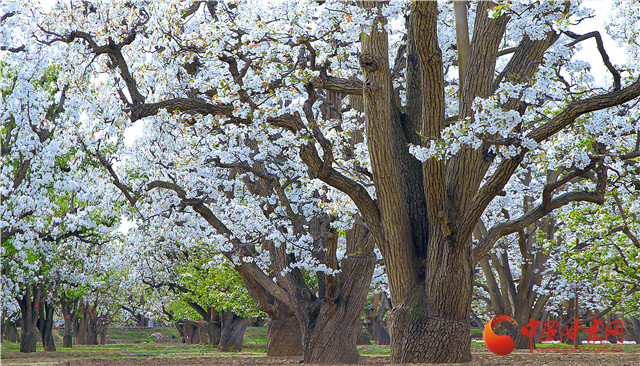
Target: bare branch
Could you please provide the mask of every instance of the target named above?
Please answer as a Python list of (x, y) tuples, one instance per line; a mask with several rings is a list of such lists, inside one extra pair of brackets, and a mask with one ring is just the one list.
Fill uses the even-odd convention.
[(590, 38), (596, 38), (597, 47), (604, 63), (607, 68), (611, 73), (614, 79), (613, 84), (613, 90), (619, 90), (621, 87), (621, 76), (620, 74), (611, 63), (608, 55), (604, 47), (601, 35), (600, 35), (599, 31), (594, 31), (583, 35), (579, 35), (570, 31), (563, 31), (563, 33), (575, 40), (564, 46), (570, 47), (580, 42)]
[(363, 89), (363, 85), (362, 81), (358, 80), (352, 80), (328, 76), (321, 76), (312, 80), (313, 87), (317, 88), (349, 95), (362, 95)]

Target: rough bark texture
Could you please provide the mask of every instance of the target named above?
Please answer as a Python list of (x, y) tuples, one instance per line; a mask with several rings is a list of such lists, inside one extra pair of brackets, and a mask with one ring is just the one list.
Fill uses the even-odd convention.
[(365, 323), (368, 331), (371, 335), (377, 345), (390, 345), (390, 336), (386, 328), (388, 323), (384, 319), (390, 307), (390, 301), (384, 292), (383, 293), (374, 295), (372, 299), (371, 309), (365, 312)]
[(302, 334), (300, 326), (298, 321), (293, 314), (286, 317), (277, 319), (270, 319), (267, 325), (267, 356), (303, 356)]
[(356, 329), (356, 335), (355, 333), (356, 341), (356, 345), (371, 345), (371, 342), (368, 335), (366, 333), (364, 327), (360, 327), (360, 329)]
[[(307, 305), (307, 319), (304, 344), (304, 363), (356, 363), (360, 361), (360, 357), (356, 347), (356, 332), (361, 330), (360, 316), (368, 291), (371, 278), (375, 264), (375, 256), (372, 251), (373, 243), (367, 229), (360, 227), (347, 232), (347, 247), (346, 258), (341, 263), (341, 271), (337, 277), (336, 296), (325, 300), (312, 302)], [(363, 247), (368, 250), (361, 252), (357, 250)]]
[(71, 348), (73, 345), (73, 319), (75, 316), (72, 310), (77, 304), (77, 299), (75, 302), (68, 300), (70, 299), (63, 298), (60, 302), (64, 320), (64, 326), (63, 343), (62, 347)]
[(53, 337), (52, 331), (53, 327), (53, 316), (54, 308), (53, 304), (49, 303), (48, 301), (44, 301), (39, 308), (39, 318), (37, 321), (37, 328), (39, 329), (43, 346), (45, 351), (56, 351), (55, 343)]
[[(419, 285), (410, 291), (409, 295), (403, 303), (395, 307), (390, 315), (391, 351), (391, 356), (395, 363), (420, 363), (437, 361), (438, 362), (468, 362), (472, 359), (470, 352), (465, 352), (469, 347), (471, 341), (470, 334), (470, 326), (466, 319), (457, 321), (438, 316), (433, 316), (425, 299), (424, 285)], [(454, 348), (458, 353), (451, 352)]]
[(17, 342), (18, 340), (18, 335), (17, 326), (15, 321), (6, 321), (3, 328), (4, 330), (4, 336), (6, 341), (9, 342)]
[(241, 351), (242, 347), (243, 339), (246, 329), (251, 323), (249, 319), (238, 316), (230, 312), (222, 312), (222, 328), (219, 345), (219, 349), (223, 352), (234, 352)]
[(21, 298), (17, 298), (21, 311), (22, 319), (20, 341), (20, 352), (26, 353), (35, 352), (39, 335), (37, 329), (38, 310), (42, 297), (41, 289), (35, 286), (32, 289), (29, 285), (25, 290), (25, 292)]

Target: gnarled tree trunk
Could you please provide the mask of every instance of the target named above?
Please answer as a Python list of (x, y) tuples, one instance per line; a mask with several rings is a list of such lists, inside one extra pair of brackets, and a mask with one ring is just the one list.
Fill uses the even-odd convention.
[[(472, 292), (470, 263), (463, 258), (466, 253), (455, 253), (455, 246), (443, 241), (442, 245), (450, 248), (449, 255), (441, 258), (431, 256), (425, 283), (420, 283), (411, 290), (405, 300), (394, 308), (389, 318), (391, 333), (391, 356), (393, 361), (402, 363), (445, 362), (471, 362), (469, 316)], [(457, 262), (458, 271), (450, 271), (451, 267), (455, 267)], [(439, 248), (443, 252), (448, 253), (447, 248)]]
[(297, 319), (292, 312), (289, 311), (284, 313), (284, 316), (279, 318), (270, 318), (267, 324), (267, 355), (271, 357), (280, 356), (303, 356), (302, 335), (301, 328)]
[(367, 329), (377, 345), (390, 345), (390, 336), (386, 328), (387, 324), (384, 318), (390, 307), (390, 302), (385, 292), (381, 293), (377, 294), (372, 298), (372, 306), (369, 311), (365, 312), (365, 320)]
[(7, 342), (17, 342), (18, 340), (18, 335), (17, 326), (15, 321), (6, 321), (3, 328), (4, 332), (4, 337)]
[[(357, 363), (361, 360), (356, 347), (356, 332), (361, 330), (360, 318), (369, 287), (375, 264), (375, 255), (373, 251), (373, 239), (368, 230), (361, 225), (356, 224), (353, 229), (347, 232), (347, 247), (345, 258), (340, 263), (340, 273), (335, 276), (327, 276), (326, 285), (326, 296), (307, 303), (304, 315), (299, 313), (298, 317), (304, 320), (305, 331), (304, 344), (304, 363)], [(338, 238), (324, 238), (332, 243)], [(334, 244), (329, 244), (329, 249)]]
[(62, 310), (64, 321), (64, 326), (63, 343), (62, 347), (66, 347), (69, 348), (73, 347), (73, 318), (74, 314), (72, 312), (72, 304), (69, 302), (63, 300), (61, 303)]
[(37, 321), (37, 328), (39, 329), (43, 346), (45, 351), (56, 351), (55, 344), (52, 331), (53, 329), (53, 318), (54, 306), (47, 301), (43, 301), (43, 303), (39, 308), (39, 318)]
[(16, 299), (20, 306), (22, 318), (22, 322), (20, 340), (20, 352), (26, 353), (35, 352), (39, 335), (37, 329), (37, 322), (39, 309), (43, 297), (41, 289), (36, 286), (27, 286), (22, 297)]
[(366, 334), (364, 326), (359, 328), (360, 329), (356, 329), (356, 335), (355, 333), (356, 341), (356, 345), (371, 345), (371, 342), (368, 335)]
[(242, 347), (244, 334), (251, 321), (247, 318), (238, 316), (230, 312), (222, 312), (222, 328), (219, 345), (219, 349), (223, 352), (236, 352), (241, 351)]

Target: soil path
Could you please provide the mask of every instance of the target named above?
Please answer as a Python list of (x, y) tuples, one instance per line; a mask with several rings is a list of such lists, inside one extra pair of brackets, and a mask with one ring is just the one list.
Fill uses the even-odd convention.
[[(553, 353), (535, 353), (515, 352), (506, 356), (499, 356), (486, 352), (473, 353), (473, 361), (464, 366), (481, 366), (510, 365), (523, 366), (527, 365), (568, 366), (604, 365), (619, 366), (640, 366), (640, 353), (575, 353), (571, 354)], [(281, 365), (299, 365), (301, 360), (297, 358), (271, 357), (256, 356), (258, 357), (188, 357), (184, 358), (174, 357), (160, 358), (162, 357), (140, 358), (135, 357), (111, 359), (79, 359), (68, 361), (58, 364), (58, 366), (166, 366), (173, 365), (196, 366), (241, 365), (258, 365), (262, 366)], [(389, 365), (389, 357), (365, 357), (363, 363), (369, 365)]]

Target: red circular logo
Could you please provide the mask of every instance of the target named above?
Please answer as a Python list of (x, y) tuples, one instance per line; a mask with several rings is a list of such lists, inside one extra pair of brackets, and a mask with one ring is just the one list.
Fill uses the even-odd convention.
[(510, 337), (506, 335), (498, 335), (493, 332), (497, 323), (504, 321), (508, 321), (517, 327), (518, 325), (516, 321), (512, 317), (505, 315), (501, 315), (491, 319), (486, 325), (483, 332), (483, 338), (488, 349), (492, 352), (499, 355), (507, 355), (512, 352), (515, 346), (514, 340)]

